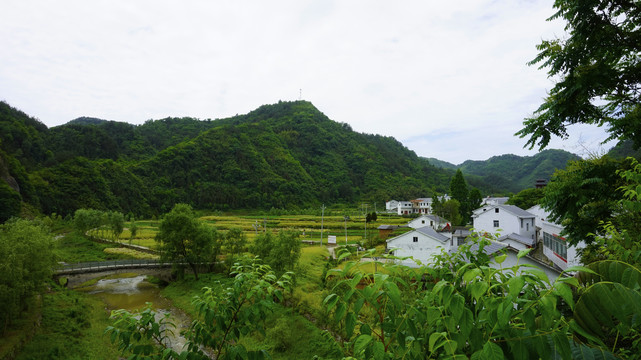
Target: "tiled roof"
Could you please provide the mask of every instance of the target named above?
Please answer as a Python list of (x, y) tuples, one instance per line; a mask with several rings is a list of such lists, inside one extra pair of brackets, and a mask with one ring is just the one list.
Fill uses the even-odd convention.
[(503, 241), (507, 239), (511, 239), (516, 241), (520, 243), (531, 247), (535, 245), (535, 240), (527, 237), (525, 237), (515, 233), (510, 233), (512, 234), (505, 235), (498, 238), (498, 241)]
[(449, 238), (435, 231), (432, 227), (428, 226), (426, 226), (421, 228), (415, 229), (415, 230), (421, 233), (436, 239), (442, 242), (448, 241), (450, 239)]

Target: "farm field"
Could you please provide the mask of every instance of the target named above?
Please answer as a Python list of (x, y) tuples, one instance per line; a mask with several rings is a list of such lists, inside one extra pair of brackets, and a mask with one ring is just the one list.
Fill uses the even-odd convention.
[[(258, 233), (266, 230), (276, 233), (281, 230), (293, 230), (299, 232), (301, 241), (309, 241), (320, 242), (322, 229), (323, 242), (326, 243), (328, 236), (335, 235), (339, 246), (346, 243), (367, 245), (367, 240), (376, 242), (378, 235), (377, 227), (381, 225), (405, 225), (410, 219), (406, 217), (383, 214), (379, 216), (377, 221), (369, 222), (366, 230), (364, 216), (349, 216), (347, 221), (343, 215), (322, 216), (308, 215), (267, 215), (263, 216), (257, 215), (246, 215), (232, 214), (228, 215), (204, 215), (199, 218), (222, 233), (234, 228), (241, 229), (251, 243)], [(126, 222), (124, 230), (119, 239), (120, 242), (157, 249), (158, 245), (154, 239), (159, 230), (160, 220), (141, 220), (136, 222), (138, 229), (135, 236), (132, 240), (130, 229), (132, 223)], [(403, 233), (407, 229), (401, 228), (396, 231), (395, 235)]]

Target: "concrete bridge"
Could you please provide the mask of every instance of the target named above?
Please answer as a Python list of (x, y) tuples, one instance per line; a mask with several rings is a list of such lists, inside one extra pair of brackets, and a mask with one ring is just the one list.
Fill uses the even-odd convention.
[(165, 268), (170, 268), (174, 263), (159, 260), (149, 259), (142, 260), (140, 259), (124, 259), (122, 260), (114, 260), (94, 262), (89, 262), (68, 264), (64, 263), (59, 265), (54, 271), (54, 275), (70, 275), (119, 270), (136, 269)]

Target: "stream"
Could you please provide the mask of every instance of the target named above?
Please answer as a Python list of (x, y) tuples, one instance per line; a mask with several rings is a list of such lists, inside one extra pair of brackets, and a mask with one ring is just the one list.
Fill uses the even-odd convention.
[(120, 274), (103, 278), (91, 285), (77, 287), (75, 290), (84, 292), (98, 298), (104, 303), (107, 310), (111, 310), (124, 309), (130, 312), (143, 309), (148, 301), (153, 303), (153, 308), (156, 312), (158, 317), (163, 316), (168, 313), (171, 315), (171, 322), (177, 326), (173, 331), (173, 335), (168, 337), (169, 346), (180, 353), (187, 340), (179, 332), (188, 329), (191, 322), (189, 316), (179, 309), (175, 308), (169, 300), (161, 296), (159, 287), (151, 282), (147, 281), (147, 276), (130, 273), (128, 274)]

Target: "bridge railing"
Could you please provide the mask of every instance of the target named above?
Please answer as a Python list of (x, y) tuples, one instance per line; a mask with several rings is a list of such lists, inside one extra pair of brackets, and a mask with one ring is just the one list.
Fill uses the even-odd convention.
[(58, 265), (55, 272), (61, 273), (83, 271), (98, 271), (102, 269), (108, 270), (109, 269), (140, 267), (149, 267), (170, 266), (171, 262), (166, 262), (156, 259), (122, 259), (116, 260), (90, 262), (74, 263), (63, 263)]

